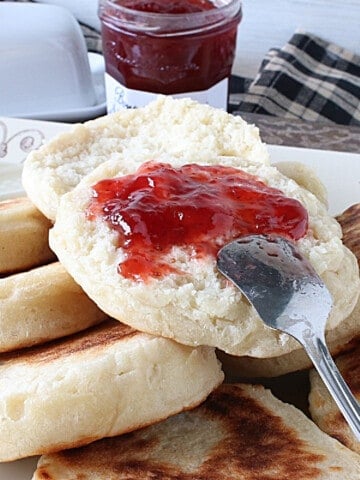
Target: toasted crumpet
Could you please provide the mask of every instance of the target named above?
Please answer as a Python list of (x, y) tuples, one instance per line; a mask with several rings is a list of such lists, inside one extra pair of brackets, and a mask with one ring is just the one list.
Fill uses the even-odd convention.
[(337, 217), (337, 220), (340, 224), (342, 228), (343, 234), (343, 243), (354, 253), (357, 259), (360, 266), (360, 203), (357, 203), (345, 210), (342, 214)]
[[(312, 417), (319, 427), (330, 435), (334, 437), (353, 450), (360, 454), (360, 444), (355, 437), (335, 404), (317, 373), (313, 370), (310, 375), (311, 385), (311, 389), (309, 398), (310, 410)], [(360, 401), (360, 306), (358, 306), (353, 314), (358, 330), (358, 338), (349, 344), (350, 351), (338, 357), (336, 361), (338, 367), (343, 376), (356, 398)], [(344, 237), (344, 242), (355, 254), (360, 265), (360, 204), (355, 204), (349, 208), (338, 217), (338, 220), (342, 226)]]
[[(360, 454), (360, 442), (357, 440), (319, 376), (313, 369), (310, 373), (310, 378), (311, 388), (309, 396), (309, 407), (311, 416), (315, 422), (322, 430), (338, 440), (349, 448)], [(341, 355), (336, 359), (336, 363), (341, 373), (352, 392), (360, 403), (360, 341), (358, 341), (356, 346), (351, 350), (345, 354)], [(360, 323), (360, 312), (357, 319)]]
[(29, 456), (54, 452), (63, 449), (85, 445), (95, 440), (122, 434), (166, 418), (171, 415), (198, 405), (223, 381), (223, 375), (213, 349), (206, 347), (192, 348), (183, 346), (165, 338), (154, 337), (137, 331), (116, 321), (108, 321), (79, 334), (38, 347), (0, 356), (0, 461), (5, 462)]
[(199, 408), (174, 416), (165, 421), (129, 434), (99, 441), (85, 447), (41, 457), (32, 480), (136, 480), (140, 479), (197, 480), (239, 479), (244, 480), (358, 480), (360, 476), (360, 457), (349, 450), (322, 432), (301, 412), (294, 407), (277, 400), (269, 391), (260, 386), (240, 385), (221, 385)]

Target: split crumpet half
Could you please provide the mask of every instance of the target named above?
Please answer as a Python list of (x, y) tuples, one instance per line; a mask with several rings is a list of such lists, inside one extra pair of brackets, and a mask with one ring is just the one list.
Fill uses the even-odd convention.
[(217, 155), (232, 156), (241, 156), (259, 164), (269, 162), (266, 148), (259, 138), (259, 131), (255, 126), (247, 124), (243, 119), (207, 105), (203, 105), (189, 99), (173, 99), (169, 97), (160, 96), (157, 100), (142, 108), (126, 110), (75, 126), (73, 130), (58, 136), (37, 150), (30, 153), (24, 164), (22, 180), (27, 195), (45, 216), (54, 221), (61, 196), (74, 188), (82, 178), (103, 162), (111, 159), (115, 160), (119, 158), (127, 164), (133, 165), (134, 161), (141, 163), (152, 158), (161, 159), (163, 155), (171, 154), (175, 157), (187, 157), (188, 161), (203, 160)]
[[(158, 241), (172, 237), (167, 251), (152, 249), (146, 243), (140, 248), (134, 264), (129, 256), (128, 241), (146, 240), (149, 226), (144, 223), (142, 213), (146, 214), (148, 197), (157, 185), (161, 185), (160, 192), (162, 198), (157, 207), (149, 213), (151, 228), (162, 218), (161, 206), (178, 205), (174, 218), (183, 220), (182, 205), (171, 183), (159, 184), (146, 171), (157, 168), (157, 158), (141, 167), (141, 174), (137, 170), (139, 161), (123, 158), (103, 164), (90, 174), (73, 190), (62, 197), (55, 224), (49, 235), (51, 246), (64, 266), (89, 296), (110, 316), (139, 330), (173, 339), (188, 346), (209, 345), (234, 355), (268, 358), (285, 354), (302, 348), (294, 339), (266, 327), (241, 293), (217, 271), (214, 251), (200, 255), (192, 244), (182, 244), (182, 229), (170, 231), (170, 215), (158, 232)], [(231, 172), (229, 182), (238, 181), (241, 190), (242, 180), (256, 182), (255, 193), (260, 183), (277, 190), (268, 195), (278, 194), (307, 212), (308, 226), (304, 235), (297, 240), (300, 250), (310, 261), (329, 289), (333, 298), (333, 306), (326, 329), (333, 330), (347, 318), (355, 306), (359, 293), (360, 281), (356, 258), (341, 242), (341, 227), (328, 213), (323, 203), (313, 194), (282, 174), (273, 166), (236, 157), (211, 157), (192, 165), (190, 169), (200, 170), (202, 181), (217, 182), (215, 172), (219, 169), (236, 169), (236, 173)], [(188, 157), (167, 156), (164, 168), (163, 158), (160, 166), (175, 176), (187, 169)], [(219, 248), (235, 234), (230, 223), (221, 234), (206, 232), (204, 241)], [(122, 265), (133, 267), (138, 260), (140, 267), (144, 261), (147, 279), (128, 276)], [(271, 226), (276, 220), (272, 213), (262, 214), (269, 196), (264, 204), (260, 202), (258, 215)], [(147, 259), (159, 253), (165, 274), (160, 273)], [(123, 180), (129, 181), (135, 190), (116, 190)], [(118, 197), (122, 195), (130, 202), (125, 215)], [(128, 223), (129, 217), (136, 220), (136, 237), (131, 237), (132, 233)], [(197, 219), (206, 223), (207, 211), (203, 213), (201, 204)], [(133, 200), (140, 210), (132, 211)], [(222, 199), (212, 201), (221, 207)], [(199, 224), (190, 221), (190, 229)], [(96, 193), (97, 184), (104, 191)], [(222, 219), (232, 218), (225, 213)], [(99, 205), (106, 196), (106, 204)], [(208, 169), (212, 174), (203, 173)]]
[(223, 384), (211, 394), (205, 403), (191, 411), (179, 414), (157, 424), (129, 434), (99, 441), (85, 447), (44, 456), (40, 458), (33, 480), (136, 480), (140, 479), (193, 480), (237, 479), (246, 480), (358, 480), (360, 476), (360, 457), (324, 433), (299, 410), (278, 400), (267, 390), (260, 386)]
[(213, 349), (206, 347), (190, 348), (164, 338), (154, 337), (134, 330), (116, 321), (108, 321), (79, 334), (39, 347), (0, 356), (0, 461), (5, 462), (29, 456), (54, 452), (64, 449), (85, 445), (95, 440), (128, 432), (164, 419), (174, 414), (198, 405), (223, 381), (223, 375)]

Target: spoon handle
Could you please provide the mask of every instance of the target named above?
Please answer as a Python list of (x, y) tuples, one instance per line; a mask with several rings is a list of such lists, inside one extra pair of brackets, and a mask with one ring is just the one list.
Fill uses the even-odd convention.
[(319, 374), (332, 396), (357, 439), (360, 441), (360, 406), (345, 382), (331, 356), (324, 339), (318, 336), (303, 339), (303, 345)]

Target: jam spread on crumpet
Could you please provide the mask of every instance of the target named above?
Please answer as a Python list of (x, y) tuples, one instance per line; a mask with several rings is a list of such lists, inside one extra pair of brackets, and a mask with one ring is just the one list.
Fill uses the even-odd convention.
[(179, 272), (163, 258), (175, 245), (187, 249), (198, 258), (208, 255), (216, 256), (218, 250), (226, 243), (244, 235), (255, 234), (279, 234), (296, 241), (305, 235), (308, 227), (308, 218), (306, 210), (297, 200), (287, 197), (279, 190), (268, 186), (257, 177), (235, 168), (226, 166), (189, 164), (176, 168), (168, 164), (150, 161), (143, 164), (136, 173), (116, 178), (103, 180), (93, 186), (93, 195), (86, 214), (90, 220), (101, 216), (118, 235), (118, 246), (125, 250), (126, 259), (118, 266), (118, 272), (126, 278), (145, 281), (152, 277), (161, 277), (172, 272)]

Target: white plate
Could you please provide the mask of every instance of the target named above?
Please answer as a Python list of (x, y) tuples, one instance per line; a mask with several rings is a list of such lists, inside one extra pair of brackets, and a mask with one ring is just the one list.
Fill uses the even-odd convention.
[[(351, 205), (360, 202), (360, 154), (356, 154), (306, 149), (278, 146), (269, 146), (271, 157), (274, 162), (291, 160), (300, 161), (309, 166), (314, 168), (328, 190), (329, 198), (330, 211), (333, 215), (339, 213)], [(0, 464), (0, 480), (30, 480), (36, 465), (37, 458), (32, 458), (10, 463)], [(65, 126), (52, 124), (52, 133), (63, 130)]]
[(93, 84), (95, 90), (96, 104), (87, 107), (62, 110), (60, 105), (58, 111), (51, 111), (34, 114), (29, 113), (21, 115), (21, 118), (44, 120), (63, 122), (81, 122), (92, 119), (105, 114), (106, 112), (106, 99), (104, 79), (105, 64), (103, 56), (97, 53), (89, 52), (88, 55)]
[(21, 196), (25, 194), (22, 187), (21, 180), (22, 165), (29, 152), (38, 148), (45, 142), (59, 133), (67, 130), (71, 128), (72, 124), (67, 124), (34, 120), (12, 118), (8, 117), (0, 117), (0, 201), (9, 198), (13, 198)]

